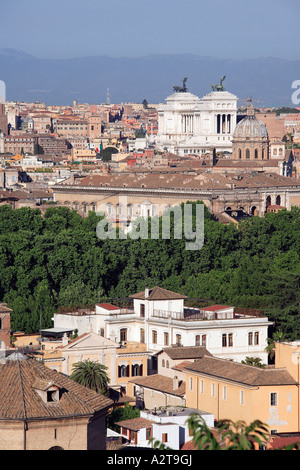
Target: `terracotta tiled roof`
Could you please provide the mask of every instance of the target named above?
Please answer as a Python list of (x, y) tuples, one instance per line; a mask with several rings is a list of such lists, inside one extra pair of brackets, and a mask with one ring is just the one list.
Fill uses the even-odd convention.
[(206, 374), (218, 378), (253, 386), (284, 385), (294, 385), (297, 383), (285, 369), (265, 369), (247, 365), (240, 363), (214, 357), (203, 356), (205, 357), (186, 366), (185, 371), (192, 371)]
[(288, 446), (292, 444), (296, 444), (300, 445), (300, 435), (296, 436), (283, 436), (285, 437), (273, 435), (268, 443), (268, 447), (272, 449), (273, 450), (282, 448)]
[(114, 423), (122, 427), (123, 427), (132, 431), (137, 431), (143, 428), (146, 428), (152, 426), (152, 422), (151, 421), (144, 418), (138, 417), (140, 418), (135, 418), (123, 421), (118, 422)]
[(229, 308), (233, 308), (232, 307), (224, 305), (212, 305), (212, 306), (201, 308), (201, 310), (208, 311), (216, 311)]
[(113, 305), (108, 303), (100, 303), (102, 304), (97, 304), (98, 306), (107, 310), (119, 310), (119, 307)]
[[(182, 299), (187, 298), (185, 295), (179, 294), (163, 288), (157, 286), (150, 289), (149, 290), (149, 294), (147, 298), (149, 300), (169, 300)], [(137, 293), (129, 296), (132, 298), (139, 299), (145, 299), (145, 291), (144, 291)]]
[(198, 450), (195, 446), (192, 440), (190, 441), (189, 441), (184, 444), (183, 445), (180, 450)]
[(185, 381), (179, 381), (179, 387), (174, 390), (173, 383), (173, 378), (163, 376), (159, 374), (156, 374), (148, 376), (134, 379), (130, 380), (130, 382), (143, 387), (148, 388), (166, 393), (173, 395), (180, 396), (185, 396)]
[[(221, 447), (225, 448), (225, 442), (223, 438), (222, 437), (222, 433), (218, 432), (220, 431), (216, 429), (212, 429), (212, 432), (216, 440), (217, 440)], [(193, 440), (190, 440), (183, 445), (180, 450), (199, 450), (195, 445)]]
[[(99, 174), (92, 174), (78, 179), (74, 185), (79, 188), (86, 187), (103, 188), (127, 188), (142, 189), (145, 191), (152, 189), (165, 189), (177, 191), (187, 190), (200, 191), (223, 190), (234, 184), (236, 189), (270, 187), (299, 186), (300, 182), (292, 178), (285, 177), (272, 172), (274, 164), (273, 161), (267, 160), (263, 163), (265, 167), (271, 165), (270, 171), (265, 172), (247, 171), (252, 166), (246, 162), (244, 168), (239, 172), (240, 178), (237, 180), (237, 172), (235, 167), (225, 175), (220, 173), (207, 173), (194, 170), (193, 174), (179, 173), (172, 174), (168, 173), (127, 172), (109, 175)], [(54, 191), (57, 186), (62, 187), (70, 185), (70, 179), (53, 187)], [(236, 163), (226, 159), (226, 166), (236, 166)], [(223, 164), (225, 170), (225, 159)]]
[[(50, 369), (40, 362), (33, 359), (17, 360), (8, 361), (4, 364), (0, 366), (0, 394), (1, 398), (0, 403), (0, 419), (9, 419), (14, 420), (18, 419), (51, 418), (62, 418), (67, 416), (92, 415), (97, 411), (104, 410), (113, 404), (112, 400), (76, 383), (66, 376)], [(46, 381), (51, 382), (52, 385), (60, 390), (60, 398), (58, 402), (45, 403), (36, 390), (45, 389), (45, 385)]]
[(207, 349), (203, 346), (193, 346), (189, 347), (169, 347), (162, 350), (159, 354), (164, 351), (170, 358), (174, 360), (185, 359), (198, 359), (203, 357), (204, 356), (209, 356), (211, 355)]
[(173, 370), (182, 371), (187, 366), (190, 364), (190, 361), (184, 361), (172, 367)]

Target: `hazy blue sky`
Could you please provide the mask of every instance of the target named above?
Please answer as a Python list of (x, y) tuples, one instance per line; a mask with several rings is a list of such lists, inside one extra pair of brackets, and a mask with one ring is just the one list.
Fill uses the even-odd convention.
[(39, 58), (67, 58), (88, 55), (107, 55), (115, 57), (128, 56), (139, 56), (151, 53), (191, 53), (200, 55), (227, 58), (253, 58), (269, 56), (292, 59), (300, 59), (300, 30), (299, 26), (300, 0), (119, 0), (8, 0), (0, 0), (1, 9), (0, 20), (0, 48), (21, 49)]

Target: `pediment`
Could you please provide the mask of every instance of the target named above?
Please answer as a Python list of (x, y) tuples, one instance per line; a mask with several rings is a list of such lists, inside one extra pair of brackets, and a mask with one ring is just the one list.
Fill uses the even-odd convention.
[(119, 344), (93, 332), (89, 332), (91, 333), (86, 333), (80, 336), (71, 342), (63, 348), (63, 351), (77, 350), (82, 349), (87, 349), (91, 348), (95, 349), (100, 348), (98, 349), (106, 348), (104, 349), (111, 348), (118, 348)]

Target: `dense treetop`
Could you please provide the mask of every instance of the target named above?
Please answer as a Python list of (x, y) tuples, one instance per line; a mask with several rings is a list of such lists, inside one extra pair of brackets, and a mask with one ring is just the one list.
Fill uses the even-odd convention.
[[(91, 211), (86, 219), (64, 207), (49, 207), (43, 216), (39, 209), (22, 208), (15, 210), (4, 204), (0, 209), (0, 299), (13, 309), (11, 331), (37, 332), (41, 328), (52, 327), (51, 317), (59, 307), (91, 304), (109, 299), (126, 297), (149, 286), (157, 285), (186, 295), (194, 299), (199, 298), (220, 303), (262, 309), (275, 323), (275, 328), (284, 331), (289, 339), (300, 339), (300, 208), (267, 214), (264, 218), (253, 217), (237, 226), (233, 224), (224, 225), (214, 220), (205, 207), (204, 244), (200, 250), (190, 251), (186, 249), (186, 239), (165, 239), (161, 236), (157, 239), (133, 239), (129, 237), (99, 239), (96, 232), (97, 223), (103, 218)], [(150, 225), (150, 218), (146, 223)]]

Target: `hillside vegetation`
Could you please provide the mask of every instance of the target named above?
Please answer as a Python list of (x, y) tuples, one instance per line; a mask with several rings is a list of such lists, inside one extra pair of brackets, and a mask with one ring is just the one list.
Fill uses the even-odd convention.
[(22, 208), (15, 210), (5, 205), (0, 207), (0, 299), (13, 309), (11, 331), (37, 332), (41, 328), (52, 327), (52, 315), (60, 307), (93, 304), (106, 299), (124, 298), (149, 286), (157, 285), (186, 295), (193, 298), (237, 306), (261, 309), (275, 322), (275, 329), (283, 330), (289, 339), (300, 339), (300, 209), (283, 210), (276, 214), (270, 213), (263, 218), (254, 217), (238, 225), (224, 225), (213, 220), (205, 207), (204, 246), (199, 250), (187, 251), (184, 239), (165, 239), (161, 236), (157, 239), (99, 239), (95, 230), (101, 217), (91, 212), (87, 218), (83, 218), (75, 212), (63, 207), (49, 207), (43, 217), (39, 209)]

